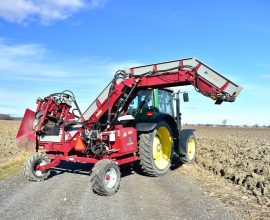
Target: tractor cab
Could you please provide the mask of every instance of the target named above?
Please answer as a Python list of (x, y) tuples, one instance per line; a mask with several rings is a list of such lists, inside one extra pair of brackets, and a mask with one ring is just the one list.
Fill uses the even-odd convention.
[[(134, 116), (136, 122), (147, 121), (156, 121), (160, 116), (165, 114), (170, 116), (175, 119), (179, 129), (181, 126), (181, 120), (180, 105), (179, 92), (175, 92), (170, 89), (148, 89), (146, 90), (142, 90), (138, 92), (138, 94), (129, 105), (127, 114)], [(188, 101), (188, 93), (184, 92), (183, 99), (185, 102)]]

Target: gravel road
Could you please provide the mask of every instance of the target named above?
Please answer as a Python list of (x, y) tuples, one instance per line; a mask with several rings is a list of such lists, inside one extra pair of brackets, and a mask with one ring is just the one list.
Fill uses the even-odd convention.
[[(132, 172), (123, 174), (120, 189), (114, 196), (106, 197), (102, 197), (97, 195), (92, 192), (89, 181), (89, 165), (65, 163), (55, 170), (49, 179), (43, 182), (28, 182), (22, 175), (22, 171), (0, 182), (0, 219), (240, 219), (235, 213), (222, 206), (220, 202), (208, 196), (202, 192), (195, 186), (181, 177), (177, 171), (170, 171), (167, 175), (157, 178), (148, 177)], [(66, 170), (67, 167), (72, 169)]]

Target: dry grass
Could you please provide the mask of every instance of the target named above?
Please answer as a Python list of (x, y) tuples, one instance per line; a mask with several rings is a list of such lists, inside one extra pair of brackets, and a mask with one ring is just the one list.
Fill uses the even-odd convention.
[(20, 123), (20, 121), (12, 121), (0, 120), (0, 180), (17, 171), (21, 168), (26, 158), (29, 154), (29, 153), (21, 151), (21, 150), (17, 148), (16, 143), (16, 136)]
[(21, 152), (21, 153), (13, 158), (11, 158), (2, 164), (0, 164), (0, 180), (3, 179), (8, 176), (16, 172), (21, 169), (26, 159), (31, 153), (27, 152)]

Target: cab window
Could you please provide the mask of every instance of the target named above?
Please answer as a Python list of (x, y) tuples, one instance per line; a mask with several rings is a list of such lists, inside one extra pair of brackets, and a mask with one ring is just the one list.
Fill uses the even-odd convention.
[(171, 93), (163, 90), (158, 90), (159, 109), (160, 112), (166, 113), (172, 115), (173, 115), (171, 99)]

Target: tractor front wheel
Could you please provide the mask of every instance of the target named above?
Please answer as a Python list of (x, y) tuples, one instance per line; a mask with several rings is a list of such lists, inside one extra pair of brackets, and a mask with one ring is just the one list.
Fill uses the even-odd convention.
[(115, 194), (118, 190), (120, 186), (120, 170), (118, 165), (112, 161), (107, 159), (102, 159), (96, 163), (92, 170), (91, 176), (90, 177), (93, 191), (99, 195), (108, 196)]
[(48, 163), (50, 163), (51, 160), (46, 154), (39, 152), (30, 156), (26, 161), (24, 165), (23, 172), (24, 170), (24, 175), (28, 180), (33, 181), (41, 181), (45, 180), (49, 176), (49, 172), (48, 170), (42, 171), (36, 169), (37, 166), (40, 165), (44, 165)]
[(139, 149), (140, 163), (143, 170), (147, 175), (152, 176), (158, 176), (163, 175), (167, 173), (171, 165), (172, 152), (173, 146), (173, 138), (171, 130), (169, 125), (165, 121), (161, 121), (153, 132), (140, 134), (139, 139)]

